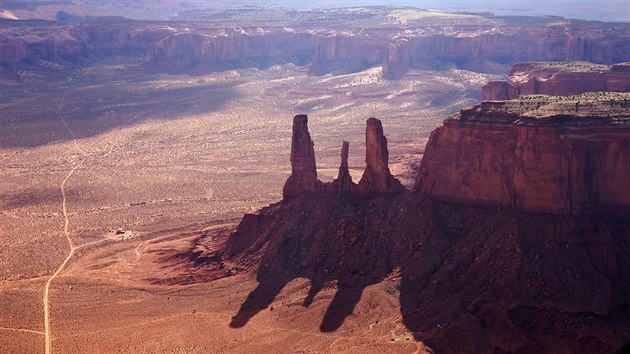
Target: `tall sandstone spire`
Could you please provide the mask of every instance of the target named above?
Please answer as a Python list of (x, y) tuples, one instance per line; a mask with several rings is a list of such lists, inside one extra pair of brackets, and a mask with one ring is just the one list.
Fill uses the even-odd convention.
[(388, 155), (387, 140), (383, 133), (381, 121), (375, 118), (370, 118), (367, 120), (366, 137), (366, 167), (356, 189), (358, 195), (367, 196), (371, 196), (377, 194), (388, 194), (401, 192), (404, 188), (398, 180), (392, 176), (388, 167)]
[(292, 169), (292, 173), (285, 183), (283, 190), (283, 198), (289, 198), (305, 193), (316, 191), (319, 184), (317, 177), (314, 149), (314, 144), (310, 136), (308, 129), (308, 119), (307, 115), (296, 115), (293, 120), (291, 153), (290, 160)]

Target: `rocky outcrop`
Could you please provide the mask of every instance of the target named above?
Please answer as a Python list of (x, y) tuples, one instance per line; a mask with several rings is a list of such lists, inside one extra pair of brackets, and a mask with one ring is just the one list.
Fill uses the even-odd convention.
[(587, 92), (630, 92), (630, 63), (620, 64), (610, 66), (600, 65), (584, 62), (550, 62), (546, 63), (523, 63), (514, 65), (506, 81), (496, 81), (490, 82), (482, 88), (482, 100), (508, 100), (516, 98), (522, 95), (539, 94), (558, 96), (564, 96), (575, 95)]
[(340, 195), (349, 195), (364, 198), (370, 198), (375, 196), (400, 193), (405, 189), (397, 179), (391, 175), (388, 165), (388, 157), (387, 140), (383, 133), (381, 121), (372, 117), (367, 120), (366, 137), (366, 167), (359, 183), (354, 185), (350, 174), (348, 165), (349, 143), (344, 140), (341, 152), (341, 163), (339, 169), (338, 177), (332, 182), (325, 184), (318, 180), (317, 176), (313, 144), (307, 125), (308, 119), (307, 115), (296, 115), (293, 121), (293, 130), (291, 150), (291, 163), (292, 171), (283, 188), (283, 198), (288, 199), (301, 195), (316, 192), (333, 192)]
[(489, 102), (464, 110), (447, 120), (432, 133), (422, 161), (415, 189), (435, 197), (454, 201), (510, 207), (518, 210), (567, 214), (593, 212), (630, 210), (630, 191), (627, 187), (630, 180), (630, 139), (630, 94), (624, 93), (612, 94), (596, 93), (564, 98), (545, 96), (525, 96), (521, 99), (504, 102)]
[(102, 17), (94, 20), (80, 24), (74, 31), (74, 36), (85, 41), (94, 56), (121, 55), (126, 55), (143, 58), (153, 46), (161, 40), (171, 35), (176, 31), (181, 30), (181, 24), (175, 24), (166, 22), (150, 21), (142, 21), (126, 19), (118, 17)]
[(366, 138), (366, 167), (362, 176), (355, 190), (358, 195), (368, 196), (378, 194), (385, 194), (398, 193), (404, 189), (399, 181), (391, 175), (388, 165), (389, 155), (387, 145), (387, 140), (383, 133), (382, 125), (380, 120), (373, 118), (367, 119)]
[[(395, 278), (397, 286), (387, 293), (398, 293), (402, 323), (415, 339), (439, 353), (571, 352), (575, 353), (614, 352), (630, 340), (630, 212), (630, 195), (627, 187), (630, 180), (630, 116), (630, 94), (598, 94), (566, 98), (539, 96), (504, 102), (487, 102), (449, 119), (434, 132), (426, 149), (417, 186), (424, 192), (405, 191), (382, 198), (366, 198), (346, 181), (348, 144), (344, 142), (338, 180), (312, 193), (297, 195), (262, 209), (258, 214), (245, 216), (222, 250), (196, 258), (209, 273), (227, 277), (246, 268), (256, 272), (257, 285), (244, 300), (230, 322), (230, 327), (241, 328), (264, 309), (273, 310), (274, 300), (295, 279), (308, 279), (311, 285), (302, 303), (305, 313), (293, 314), (303, 321), (320, 321), (321, 332), (337, 331), (351, 314), (354, 328), (367, 331), (379, 322), (376, 318), (364, 321), (366, 311), (353, 311), (365, 305), (364, 288)], [(376, 176), (371, 182), (387, 180), (387, 147), (379, 120), (368, 119), (365, 182), (368, 176)], [(316, 296), (333, 283), (334, 297)], [(386, 190), (383, 184), (373, 183), (367, 191)], [(305, 122), (298, 119), (299, 137), (304, 137)], [(338, 186), (349, 186), (355, 193), (343, 194)], [(511, 208), (487, 207), (479, 204), (505, 205)], [(278, 319), (287, 323), (296, 317)], [(383, 307), (375, 311), (383, 317)], [(315, 310), (307, 309), (316, 302)]]
[(317, 178), (317, 174), (314, 151), (314, 144), (310, 136), (308, 129), (308, 117), (305, 115), (296, 115), (293, 120), (293, 129), (290, 159), (292, 171), (283, 188), (283, 194), (284, 198), (290, 198), (302, 194), (316, 191), (320, 183)]

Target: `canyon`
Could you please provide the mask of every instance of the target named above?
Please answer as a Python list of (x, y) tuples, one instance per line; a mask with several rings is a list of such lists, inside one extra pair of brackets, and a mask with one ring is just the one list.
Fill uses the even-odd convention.
[(57, 21), (0, 19), (0, 64), (8, 78), (23, 71), (56, 72), (70, 70), (80, 63), (91, 63), (100, 58), (115, 55), (130, 56), (154, 71), (201, 73), (248, 67), (263, 68), (279, 64), (307, 65), (313, 74), (356, 72), (379, 65), (383, 66), (386, 77), (398, 80), (411, 69), (435, 69), (451, 65), (475, 70), (502, 73), (509, 64), (525, 61), (588, 61), (593, 63), (610, 64), (626, 61), (630, 54), (627, 44), (630, 39), (630, 26), (626, 23), (604, 23), (540, 17), (536, 18), (500, 17), (489, 14), (452, 14), (416, 9), (376, 8), (293, 11), (264, 8), (249, 12), (234, 10), (203, 10), (184, 12), (168, 21), (147, 21), (110, 17), (94, 18), (76, 25)]

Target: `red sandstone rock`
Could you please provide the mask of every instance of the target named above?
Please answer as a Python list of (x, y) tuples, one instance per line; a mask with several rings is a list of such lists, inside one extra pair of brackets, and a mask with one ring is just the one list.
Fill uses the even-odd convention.
[(348, 160), (349, 150), (349, 143), (344, 140), (341, 152), (341, 163), (339, 169), (338, 177), (334, 180), (332, 184), (335, 190), (343, 194), (351, 192), (355, 185), (349, 172)]
[(304, 193), (316, 191), (319, 183), (317, 176), (314, 149), (314, 144), (311, 139), (308, 129), (308, 117), (305, 115), (296, 115), (293, 120), (293, 130), (290, 161), (291, 161), (292, 172), (285, 184), (283, 190), (283, 194), (284, 198), (290, 198)]
[[(415, 189), (436, 197), (456, 201), (505, 206), (524, 211), (537, 211), (568, 214), (596, 211), (618, 211), (630, 208), (630, 116), (627, 110), (630, 94), (610, 94), (597, 101), (599, 94), (581, 95), (571, 100), (567, 98), (540, 102), (523, 100), (487, 103), (462, 111), (457, 115), (448, 119), (432, 133), (423, 158)], [(577, 107), (577, 114), (571, 107)]]
[(542, 94), (558, 96), (574, 95), (589, 92), (630, 92), (630, 64), (621, 64), (610, 66), (579, 62), (565, 62), (561, 63), (525, 63), (514, 65), (507, 81), (492, 81), (482, 88), (482, 99), (486, 101), (491, 100), (508, 100), (529, 94)]
[(386, 193), (397, 193), (405, 189), (399, 181), (391, 175), (388, 165), (388, 157), (387, 140), (383, 133), (382, 125), (380, 120), (373, 118), (367, 119), (366, 138), (366, 166), (363, 175), (356, 188), (357, 194), (367, 196)]

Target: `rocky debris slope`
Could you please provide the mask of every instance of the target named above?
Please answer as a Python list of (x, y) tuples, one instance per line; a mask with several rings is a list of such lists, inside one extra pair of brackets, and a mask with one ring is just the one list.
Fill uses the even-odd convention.
[(417, 178), (416, 189), (431, 196), (456, 201), (509, 207), (519, 210), (571, 214), (594, 212), (627, 210), (630, 206), (630, 163), (628, 159), (630, 152), (630, 93), (592, 93), (572, 97), (524, 96), (517, 100), (502, 102), (489, 102), (467, 109), (445, 120), (443, 125), (432, 132)]
[[(254, 315), (268, 307), (287, 284), (297, 278), (309, 279), (312, 285), (302, 305), (309, 307), (323, 287), (333, 286), (337, 291), (322, 318), (319, 329), (324, 332), (336, 331), (352, 313), (366, 287), (394, 277), (400, 280), (400, 303), (403, 322), (415, 337), (439, 353), (479, 352), (483, 353), (614, 352), (630, 339), (630, 206), (627, 187), (630, 180), (628, 94), (597, 94), (568, 97), (531, 96), (507, 102), (487, 102), (447, 119), (444, 126), (435, 130), (424, 156), (416, 191), (389, 187), (396, 184), (387, 167), (388, 152), (380, 121), (368, 119), (366, 169), (362, 179), (370, 188), (360, 189), (352, 182), (347, 169), (348, 143), (343, 144), (338, 179), (313, 189), (315, 159), (305, 116), (295, 116), (291, 163), (294, 171), (287, 184), (306, 179), (310, 181), (280, 202), (262, 209), (258, 214), (246, 214), (222, 251), (211, 256), (214, 260), (256, 271), (258, 283), (232, 319), (231, 327), (244, 327)], [(505, 205), (507, 209), (482, 204)]]
[(523, 63), (514, 65), (506, 81), (496, 81), (490, 82), (482, 88), (482, 97), (483, 101), (496, 100), (510, 100), (523, 95), (540, 94), (559, 96), (575, 95), (588, 92), (630, 92), (630, 63), (611, 65), (599, 65), (587, 62), (541, 62), (539, 63)]

